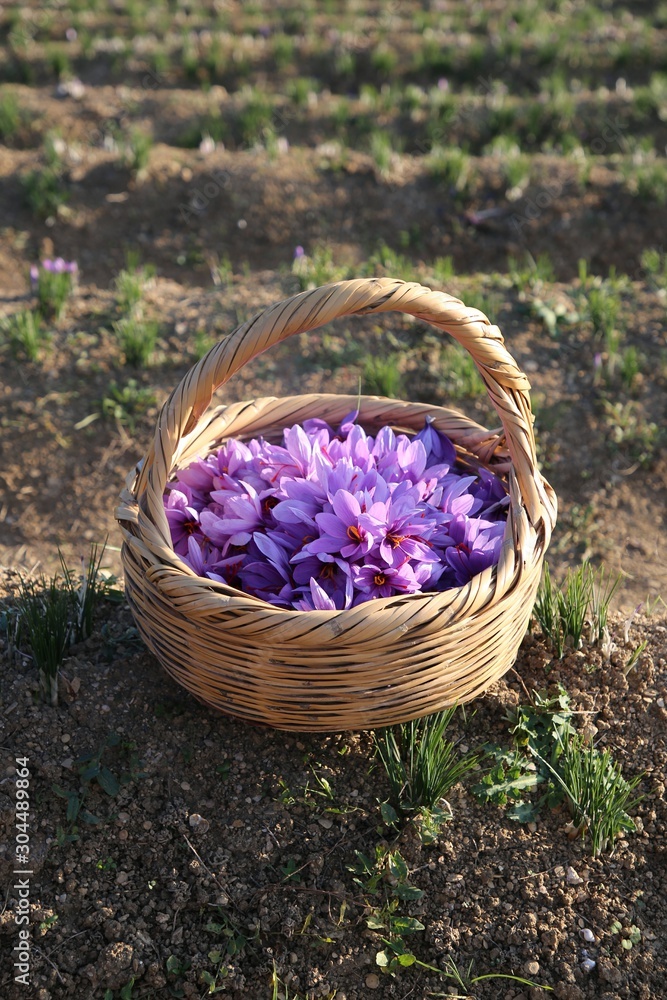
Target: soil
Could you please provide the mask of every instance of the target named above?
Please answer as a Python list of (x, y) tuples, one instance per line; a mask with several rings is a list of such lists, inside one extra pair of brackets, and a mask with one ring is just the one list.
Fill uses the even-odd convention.
[[(275, 146), (247, 141), (238, 121), (245, 99), (238, 67), (201, 87), (172, 69), (147, 80), (139, 49), (119, 70), (110, 50), (88, 61), (76, 42), (71, 60), (83, 89), (64, 92), (49, 67), (50, 46), (63, 38), (70, 12), (59, 6), (21, 64), (9, 57), (0, 72), (25, 113), (21, 127), (0, 144), (0, 321), (36, 304), (26, 277), (31, 263), (56, 255), (79, 262), (79, 284), (35, 362), (0, 333), (0, 610), (10, 608), (20, 574), (53, 574), (108, 538), (103, 569), (123, 577), (114, 509), (127, 474), (147, 450), (160, 404), (205, 349), (255, 312), (300, 289), (291, 265), (297, 244), (313, 258), (322, 245), (346, 274), (366, 273), (382, 246), (393, 254), (388, 272), (452, 292), (486, 310), (531, 381), (540, 461), (561, 507), (548, 561), (558, 580), (586, 557), (621, 576), (608, 655), (589, 645), (557, 661), (537, 633), (526, 636), (513, 672), (454, 719), (455, 735), (474, 748), (490, 738), (508, 744), (506, 709), (561, 681), (572, 696), (580, 721), (631, 775), (642, 774), (635, 832), (595, 859), (586, 840), (568, 838), (569, 815), (561, 807), (528, 828), (456, 786), (449, 800), (453, 815), (434, 844), (424, 845), (410, 822), (399, 833), (383, 824), (378, 804), (389, 794), (368, 733), (300, 736), (249, 727), (215, 714), (178, 689), (143, 648), (126, 605), (104, 604), (91, 639), (74, 650), (62, 669), (60, 706), (45, 707), (27, 651), (14, 654), (0, 616), (1, 864), (6, 896), (1, 917), (0, 998), (14, 1000), (202, 997), (214, 980), (227, 997), (358, 1000), (446, 995), (453, 982), (417, 965), (386, 976), (375, 962), (383, 934), (367, 926), (370, 908), (392, 898), (387, 878), (372, 898), (354, 879), (355, 851), (400, 850), (423, 897), (401, 908), (426, 926), (408, 942), (421, 962), (444, 969), (449, 958), (473, 975), (513, 974), (552, 988), (558, 1000), (660, 1000), (664, 995), (667, 931), (665, 768), (667, 763), (667, 525), (665, 290), (641, 262), (646, 248), (664, 249), (665, 201), (637, 198), (618, 161), (623, 141), (650, 136), (664, 149), (664, 116), (632, 118), (631, 90), (661, 66), (659, 48), (618, 71), (594, 45), (595, 65), (578, 92), (576, 126), (584, 145), (600, 137), (600, 108), (617, 129), (583, 181), (576, 160), (529, 137), (532, 175), (520, 191), (508, 192), (472, 115), (454, 121), (454, 135), (474, 153), (475, 181), (463, 195), (428, 170), (423, 143), (427, 123), (387, 99), (370, 123), (401, 139), (386, 170), (369, 153), (362, 82), (381, 84), (369, 60), (378, 16), (370, 13), (358, 49), (357, 78), (339, 76), (305, 45), (300, 73), (322, 78), (318, 95), (297, 108), (286, 97), (296, 72), (273, 67), (256, 17), (246, 39), (243, 5), (225, 3), (251, 65), (246, 83), (266, 87), (281, 114)], [(296, 339), (255, 360), (218, 392), (218, 401), (314, 391), (356, 392), (368, 356), (397, 356), (404, 397), (458, 406), (489, 427), (498, 423), (484, 396), (461, 390), (448, 371), (450, 357), (424, 325), (389, 315), (380, 331), (368, 317)], [(113, 281), (131, 251), (156, 270), (145, 291), (145, 312), (161, 326), (157, 352), (143, 369), (125, 365), (112, 329), (120, 316)], [(27, 757), (30, 774), (30, 988), (12, 982), (19, 899), (14, 889), (16, 758)], [(620, 346), (636, 350), (640, 371), (625, 379), (585, 310), (586, 292), (605, 279), (618, 292)], [(45, 219), (25, 205), (23, 177), (44, 165), (43, 138), (54, 130), (62, 141), (62, 183), (68, 201)], [(76, 758), (103, 750), (103, 761), (122, 784), (115, 796), (81, 778)], [(534, 987), (495, 977), (469, 987), (482, 1000), (546, 996)], [(147, 167), (136, 172), (122, 162), (122, 141), (132, 126), (154, 136)], [(511, 260), (549, 253), (555, 279), (527, 284), (511, 277)], [(538, 86), (530, 51), (505, 84), (521, 102)], [(224, 142), (208, 153), (199, 150), (200, 125), (213, 115), (225, 124)], [(535, 300), (579, 314), (549, 333)], [(113, 402), (128, 384), (150, 397), (133, 412)], [(86, 25), (132, 35), (131, 25), (114, 10), (113, 28), (92, 11)], [(409, 55), (417, 43), (394, 10), (397, 47)], [(342, 36), (323, 12), (316, 29), (338, 51)], [(81, 794), (92, 819), (72, 821), (66, 809)], [(333, 123), (340, 97), (349, 101), (345, 137)], [(0, 62), (10, 31), (9, 8), (0, 12)], [(473, 92), (471, 105), (495, 107), (496, 94)], [(451, 256), (453, 277), (438, 279), (437, 259)], [(453, 91), (467, 80), (450, 71)], [(414, 73), (407, 82), (439, 85)]]
[[(373, 895), (353, 880), (358, 850), (373, 859), (376, 847), (400, 851), (423, 898), (401, 909), (425, 926), (407, 942), (422, 963), (444, 969), (451, 956), (463, 973), (473, 961), (473, 974), (512, 974), (553, 989), (561, 999), (662, 998), (667, 942), (667, 812), (664, 795), (667, 760), (667, 625), (639, 614), (630, 624), (616, 617), (610, 661), (590, 646), (556, 661), (537, 634), (526, 637), (514, 671), (454, 720), (452, 735), (472, 749), (489, 739), (508, 746), (506, 711), (526, 699), (527, 690), (554, 690), (561, 682), (572, 696), (579, 727), (611, 750), (627, 776), (643, 773), (633, 833), (616, 840), (614, 851), (593, 859), (586, 841), (571, 838), (568, 811), (550, 812), (528, 826), (509, 821), (499, 807), (481, 804), (459, 785), (448, 796), (453, 815), (434, 844), (424, 845), (410, 822), (398, 833), (382, 823), (378, 803), (389, 796), (386, 778), (373, 760), (370, 734), (295, 735), (250, 727), (216, 714), (182, 694), (138, 644), (128, 610), (107, 607), (91, 639), (75, 649), (63, 667), (62, 704), (54, 710), (38, 701), (36, 673), (26, 656), (11, 664), (3, 642), (0, 690), (3, 716), (2, 867), (5, 885), (14, 885), (14, 757), (28, 757), (31, 796), (30, 863), (31, 980), (36, 998), (101, 998), (134, 982), (134, 997), (206, 996), (201, 974), (215, 975), (220, 963), (210, 955), (236, 941), (239, 951), (225, 958), (222, 996), (271, 998), (274, 968), (291, 997), (371, 998), (445, 995), (449, 982), (434, 972), (413, 967), (385, 977), (375, 962), (383, 932), (367, 928), (370, 906), (380, 906), (391, 896), (386, 880)], [(0, 919), (3, 943), (0, 988), (7, 1000), (26, 997), (25, 987), (11, 984), (11, 950), (18, 939), (13, 900)], [(82, 784), (76, 758), (103, 750), (102, 761), (122, 783), (114, 798), (92, 781)], [(546, 996), (542, 990), (493, 977), (470, 988), (482, 1000)], [(66, 793), (81, 796), (94, 821), (68, 823)], [(644, 640), (648, 646), (628, 673), (625, 668), (634, 649)], [(329, 782), (330, 795), (323, 795), (317, 779)], [(120, 743), (103, 749), (113, 731)]]

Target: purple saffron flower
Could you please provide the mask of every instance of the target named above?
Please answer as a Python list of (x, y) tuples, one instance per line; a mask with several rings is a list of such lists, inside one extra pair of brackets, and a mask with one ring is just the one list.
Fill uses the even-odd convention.
[(422, 585), (430, 576), (430, 570), (428, 566), (417, 566), (414, 570), (407, 561), (396, 567), (369, 564), (359, 567), (353, 567), (353, 582), (364, 596), (363, 601), (376, 597), (390, 597), (397, 593), (414, 593), (420, 590)]
[(496, 517), (500, 516), (503, 510), (508, 507), (510, 500), (507, 488), (500, 478), (483, 468), (480, 467), (477, 482), (471, 486), (471, 491), (480, 505), (475, 512), (487, 519), (491, 513)]
[(373, 503), (368, 514), (379, 522), (380, 531), (379, 553), (382, 563), (394, 567), (402, 564), (407, 560), (415, 560), (422, 563), (430, 563), (439, 561), (439, 556), (434, 553), (428, 541), (436, 526), (436, 518), (427, 518), (425, 510), (416, 511), (413, 496), (404, 495), (386, 502)]
[(33, 291), (36, 290), (39, 280), (39, 270), (38, 266), (33, 264), (30, 268), (30, 281)]
[(210, 569), (204, 557), (204, 552), (194, 537), (190, 536), (188, 540), (188, 544), (187, 555), (183, 556), (184, 560), (198, 576), (205, 576), (218, 582), (224, 583), (226, 582), (224, 578)]
[(447, 466), (451, 469), (456, 463), (456, 451), (451, 441), (433, 426), (433, 418), (427, 415), (425, 426), (415, 437), (414, 441), (421, 441), (425, 448), (427, 456), (427, 468), (436, 463), (440, 466)]
[[(174, 548), (199, 575), (230, 584), (277, 606), (302, 610), (343, 610), (375, 598), (459, 586), (498, 560), (504, 532), (508, 492), (503, 480), (482, 468), (476, 476), (456, 468), (456, 453), (452, 443), (427, 420), (424, 429), (412, 437), (384, 427), (372, 438), (356, 421), (356, 411), (345, 417), (337, 434), (324, 420), (314, 418), (285, 430), (281, 446), (258, 438), (245, 443), (229, 439), (217, 452), (178, 471), (165, 492), (164, 505)], [(44, 263), (45, 270), (62, 274), (71, 267), (61, 258)]]
[(256, 595), (270, 603), (288, 606), (293, 602), (295, 596), (287, 553), (269, 537), (259, 532), (254, 532), (252, 538), (253, 544), (258, 551), (258, 558), (243, 565), (239, 571), (239, 575), (245, 590)]
[(311, 578), (310, 583), (310, 595), (305, 595), (299, 600), (293, 602), (293, 606), (297, 610), (309, 611), (310, 610), (337, 610), (335, 602), (322, 588), (315, 579)]
[(196, 534), (202, 535), (198, 511), (192, 506), (191, 499), (184, 493), (173, 487), (165, 497), (165, 513), (169, 524), (174, 551), (184, 557), (188, 552), (188, 547), (189, 538)]
[(321, 533), (320, 537), (306, 547), (312, 553), (340, 553), (345, 559), (356, 559), (369, 552), (376, 540), (372, 530), (377, 528), (377, 523), (368, 515), (363, 513), (360, 503), (356, 496), (341, 488), (334, 496), (332, 502), (333, 513), (325, 512), (316, 515), (315, 519)]
[(213, 487), (213, 481), (216, 474), (216, 468), (207, 460), (197, 458), (185, 469), (177, 470), (176, 475), (177, 481), (191, 487), (193, 499), (203, 506), (208, 503), (210, 492)]
[(489, 522), (474, 518), (468, 518), (464, 515), (457, 515), (450, 521), (448, 528), (453, 544), (446, 548), (445, 553), (446, 562), (453, 572), (454, 586), (463, 586), (474, 576), (496, 563), (499, 557), (505, 526), (503, 522)]
[(305, 251), (302, 245), (296, 245), (294, 252), (294, 258), (297, 259), (305, 256)]

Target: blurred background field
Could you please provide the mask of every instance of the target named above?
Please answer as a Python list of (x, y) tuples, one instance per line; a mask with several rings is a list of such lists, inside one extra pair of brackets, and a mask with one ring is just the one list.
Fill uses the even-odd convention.
[[(667, 593), (665, 424), (667, 368), (666, 309), (667, 143), (667, 8), (664, 4), (367, 2), (119, 2), (7, 3), (0, 12), (0, 485), (0, 561), (6, 566), (57, 568), (59, 545), (69, 558), (110, 533), (109, 566), (119, 568), (113, 508), (127, 473), (146, 450), (159, 404), (196, 359), (253, 312), (297, 290), (347, 276), (389, 274), (450, 291), (487, 313), (531, 378), (540, 460), (562, 503), (549, 562), (558, 576), (587, 556), (625, 574), (618, 601), (625, 609)], [(424, 325), (395, 315), (380, 330), (372, 320), (340, 323), (262, 356), (223, 389), (220, 400), (312, 390), (365, 391), (455, 405), (495, 426), (480, 380), (468, 357)]]

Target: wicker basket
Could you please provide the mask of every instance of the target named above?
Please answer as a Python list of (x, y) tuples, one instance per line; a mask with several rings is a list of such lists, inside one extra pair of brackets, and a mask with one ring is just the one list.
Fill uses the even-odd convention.
[[(122, 553), (127, 597), (141, 635), (168, 672), (198, 699), (236, 718), (285, 730), (326, 732), (372, 728), (406, 721), (476, 697), (511, 667), (528, 623), (556, 514), (555, 494), (537, 470), (528, 381), (506, 349), (500, 331), (478, 310), (467, 308), (460, 300), (414, 283), (385, 278), (344, 281), (305, 292), (270, 307), (240, 327), (210, 351), (187, 374), (162, 407), (149, 453), (129, 477), (116, 514), (125, 535)], [(348, 610), (303, 612), (281, 609), (223, 584), (200, 578), (174, 553), (163, 505), (163, 492), (174, 471), (219, 446), (224, 438), (262, 436), (278, 440), (285, 427), (317, 415), (335, 426), (359, 403), (359, 397), (318, 394), (252, 400), (208, 411), (213, 392), (255, 356), (296, 333), (308, 332), (338, 317), (398, 310), (416, 317), (452, 335), (474, 358), (503, 427), (489, 432), (459, 412), (445, 408), (376, 397), (361, 397), (359, 421), (371, 434), (384, 424), (409, 433), (422, 429), (426, 415), (453, 440), (462, 459), (507, 475), (511, 500), (499, 564), (474, 577), (466, 586), (448, 591), (376, 599)]]

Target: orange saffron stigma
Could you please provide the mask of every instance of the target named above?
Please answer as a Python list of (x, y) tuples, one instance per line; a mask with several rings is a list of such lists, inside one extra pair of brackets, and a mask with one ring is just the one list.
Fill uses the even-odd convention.
[(362, 542), (362, 537), (358, 528), (352, 525), (347, 528), (347, 536), (352, 540), (356, 542)]
[(377, 573), (374, 577), (374, 584), (377, 586), (383, 586), (386, 582), (386, 576), (382, 573)]
[(407, 536), (402, 536), (389, 533), (386, 535), (386, 539), (391, 546), (395, 548), (403, 542)]

